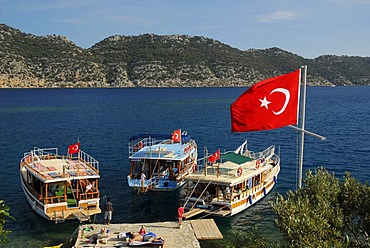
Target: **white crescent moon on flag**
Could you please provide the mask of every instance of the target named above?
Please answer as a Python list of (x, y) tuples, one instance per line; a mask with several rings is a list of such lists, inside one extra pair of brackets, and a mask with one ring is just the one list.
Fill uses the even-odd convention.
[(282, 88), (277, 88), (272, 91), (271, 91), (270, 95), (274, 93), (275, 92), (280, 92), (284, 94), (285, 96), (285, 102), (283, 106), (280, 110), (281, 111), (276, 112), (274, 111), (272, 112), (276, 115), (279, 115), (283, 113), (285, 110), (290, 99), (290, 94), (289, 90)]
[(174, 139), (178, 139), (179, 137), (178, 138), (178, 133), (174, 133), (173, 137), (174, 136), (173, 140)]
[(73, 150), (78, 150), (79, 148), (80, 147), (76, 144), (73, 148)]

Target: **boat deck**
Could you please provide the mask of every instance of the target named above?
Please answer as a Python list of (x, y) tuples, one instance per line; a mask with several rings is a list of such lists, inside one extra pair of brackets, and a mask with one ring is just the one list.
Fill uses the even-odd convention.
[(31, 171), (45, 180), (51, 180), (67, 178), (82, 177), (99, 177), (98, 171), (87, 163), (80, 160), (74, 159), (75, 160), (63, 158), (52, 158), (50, 159), (39, 159), (33, 162), (29, 161), (29, 162), (25, 161), (24, 166), (28, 168)]
[(135, 160), (136, 159), (156, 159), (154, 160), (163, 159), (167, 159), (181, 161), (188, 157), (190, 149), (194, 146), (194, 142), (190, 142), (192, 143), (179, 144), (181, 143), (165, 143), (157, 144), (152, 146), (148, 146), (144, 147), (131, 155), (129, 159)]
[[(205, 176), (204, 169), (196, 172), (194, 172), (186, 177), (186, 180), (195, 181), (208, 181), (224, 183), (231, 184), (236, 184), (242, 181), (246, 178), (250, 178), (263, 172), (272, 167), (269, 161), (260, 166), (256, 169), (256, 161), (248, 162), (242, 165), (238, 165), (228, 161), (223, 163), (220, 163), (219, 167), (217, 164), (211, 166), (206, 167), (207, 172)], [(242, 172), (241, 176), (237, 176), (237, 171), (239, 167), (242, 168)]]
[(224, 239), (213, 219), (204, 219), (200, 220), (183, 221), (182, 229), (179, 229), (177, 222), (166, 222), (144, 223), (132, 223), (118, 224), (102, 225), (98, 224), (90, 225), (80, 225), (76, 241), (73, 247), (95, 247), (96, 244), (91, 244), (89, 241), (89, 237), (94, 234), (97, 234), (101, 228), (106, 227), (109, 231), (109, 235), (108, 239), (103, 239), (105, 238), (98, 239), (98, 247), (129, 247), (125, 237), (119, 236), (129, 231), (138, 232), (142, 224), (145, 225), (147, 231), (155, 233), (158, 237), (162, 237), (165, 241), (163, 247), (174, 248), (200, 248), (200, 244), (198, 240), (217, 239)]

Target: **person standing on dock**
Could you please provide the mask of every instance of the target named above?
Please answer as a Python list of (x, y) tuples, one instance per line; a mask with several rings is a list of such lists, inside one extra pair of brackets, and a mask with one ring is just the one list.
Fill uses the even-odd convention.
[(178, 226), (180, 230), (182, 227), (182, 221), (184, 212), (184, 208), (181, 204), (178, 209)]
[(140, 191), (144, 192), (145, 190), (144, 189), (146, 177), (143, 171), (141, 171), (141, 173), (140, 177), (142, 190)]
[(108, 197), (105, 204), (105, 209), (104, 222), (105, 226), (108, 222), (108, 226), (109, 225), (112, 218), (113, 206), (113, 205), (110, 201), (110, 197)]

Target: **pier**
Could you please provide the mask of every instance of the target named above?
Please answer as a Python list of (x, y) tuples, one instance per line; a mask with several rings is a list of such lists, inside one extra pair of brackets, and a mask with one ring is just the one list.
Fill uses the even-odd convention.
[[(104, 225), (102, 224), (88, 224), (80, 225), (77, 234), (77, 239), (73, 247), (77, 248), (84, 247), (128, 247), (129, 245), (126, 239), (127, 238), (122, 235), (128, 232), (138, 232), (142, 225), (146, 226), (146, 231), (155, 233), (157, 237), (161, 237), (164, 239), (164, 243), (163, 247), (168, 248), (200, 248), (200, 244), (198, 240), (223, 239), (222, 235), (213, 219), (202, 219), (198, 220), (187, 220), (183, 221), (182, 229), (178, 229), (178, 222), (172, 222), (136, 223), (128, 223)], [(109, 231), (109, 238), (99, 237), (96, 244), (91, 243), (90, 237), (99, 233), (99, 231), (105, 226)], [(153, 247), (153, 245), (149, 246), (139, 246), (142, 247)]]

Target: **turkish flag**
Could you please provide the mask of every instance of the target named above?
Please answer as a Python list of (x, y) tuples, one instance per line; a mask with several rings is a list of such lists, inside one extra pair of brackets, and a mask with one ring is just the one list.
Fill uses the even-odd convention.
[(212, 163), (213, 163), (219, 159), (220, 159), (220, 150), (218, 150), (208, 158), (208, 161)]
[(74, 144), (68, 146), (69, 151), (69, 155), (70, 154), (78, 153), (80, 150), (80, 142), (78, 142)]
[(173, 131), (172, 136), (172, 140), (175, 142), (180, 142), (181, 140), (181, 129)]
[(241, 132), (267, 130), (283, 127), (284, 126), (298, 123), (298, 106), (299, 104), (301, 69), (299, 69), (293, 72), (272, 78), (267, 79), (257, 83), (244, 92), (230, 107), (231, 117), (232, 132)]

